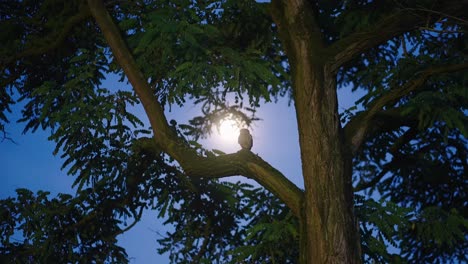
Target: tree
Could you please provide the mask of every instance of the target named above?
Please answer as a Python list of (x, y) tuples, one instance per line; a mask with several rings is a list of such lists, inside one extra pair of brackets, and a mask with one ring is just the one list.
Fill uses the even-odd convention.
[[(125, 261), (125, 251), (115, 245), (115, 237), (137, 222), (143, 210), (153, 207), (177, 229), (160, 241), (162, 251), (170, 251), (172, 262), (241, 262), (358, 263), (364, 260), (382, 262), (440, 262), (467, 258), (467, 106), (467, 0), (436, 1), (279, 1), (259, 3), (250, 0), (234, 1), (69, 1), (52, 0), (39, 3), (35, 1), (6, 1), (1, 6), (2, 40), (1, 56), (2, 88), (0, 95), (2, 113), (9, 109), (15, 93), (26, 103), (21, 121), (25, 123), (25, 131), (48, 128), (69, 173), (76, 176), (77, 194), (73, 197), (63, 196), (50, 200), (45, 193), (34, 194), (20, 189), (17, 197), (2, 201), (2, 255), (7, 258), (46, 260), (55, 254), (72, 260), (85, 256), (98, 261)], [(304, 186), (303, 191), (260, 157), (247, 150), (229, 154), (205, 150), (196, 141), (210, 131), (219, 119), (232, 114), (247, 125), (256, 118), (250, 114), (262, 100), (270, 101), (288, 94), (297, 114)], [(203, 114), (186, 125), (167, 120), (163, 109), (173, 104), (184, 105), (188, 97), (201, 106)], [(337, 88), (366, 91), (358, 106), (338, 115)], [(115, 73), (131, 83), (134, 91), (109, 91), (99, 86), (108, 73)], [(145, 129), (139, 119), (127, 110), (127, 105), (142, 103), (151, 126), (150, 130)], [(239, 174), (257, 181), (264, 188), (256, 188), (244, 183), (232, 184), (218, 179)], [(9, 239), (16, 228), (24, 230), (25, 242), (13, 242)], [(400, 249), (400, 254), (389, 254), (386, 248), (388, 243)], [(54, 215), (55, 208), (67, 208), (63, 218)], [(383, 199), (377, 203), (371, 197), (376, 190)], [(5, 132), (6, 116), (1, 114), (1, 129)], [(66, 236), (57, 243), (57, 235), (66, 229)], [(229, 95), (235, 97), (235, 105), (227, 106)], [(125, 228), (124, 218), (136, 220)]]

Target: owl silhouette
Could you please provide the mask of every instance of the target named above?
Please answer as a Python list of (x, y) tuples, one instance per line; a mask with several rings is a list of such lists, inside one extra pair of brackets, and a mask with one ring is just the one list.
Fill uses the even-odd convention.
[(238, 138), (238, 142), (243, 150), (251, 150), (253, 143), (252, 135), (250, 133), (248, 129), (240, 129), (240, 133)]

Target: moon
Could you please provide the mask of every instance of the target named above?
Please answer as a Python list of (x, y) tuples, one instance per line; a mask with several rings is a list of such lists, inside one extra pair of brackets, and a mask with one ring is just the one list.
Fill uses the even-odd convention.
[(225, 141), (231, 141), (236, 142), (237, 138), (239, 134), (239, 129), (238, 125), (236, 121), (230, 118), (224, 118), (220, 123), (219, 127), (218, 128), (218, 133), (221, 138)]

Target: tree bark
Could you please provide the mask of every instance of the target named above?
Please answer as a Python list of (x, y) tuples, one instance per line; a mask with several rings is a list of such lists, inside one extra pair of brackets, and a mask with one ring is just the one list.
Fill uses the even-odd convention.
[[(353, 211), (353, 197), (351, 177), (351, 159), (347, 152), (343, 138), (338, 115), (335, 83), (332, 77), (322, 73), (325, 69), (316, 67), (306, 54), (302, 55), (298, 61), (294, 62), (293, 79), (295, 90), (294, 98), (297, 115), (305, 191), (305, 197), (301, 222), (302, 226), (301, 253), (301, 263), (360, 263), (360, 243)], [(310, 69), (310, 73), (306, 75), (303, 69)]]
[(351, 178), (351, 156), (346, 145), (338, 113), (336, 86), (334, 71), (329, 69), (325, 63), (323, 42), (316, 22), (312, 19), (313, 7), (305, 1), (298, 0), (289, 2), (273, 1), (272, 8), (272, 14), (279, 28), (280, 37), (285, 47), (291, 69), (293, 86), (293, 92), (298, 125), (305, 193), (301, 210), (300, 225), (300, 263), (361, 263), (360, 242), (357, 226), (353, 211), (353, 194)]

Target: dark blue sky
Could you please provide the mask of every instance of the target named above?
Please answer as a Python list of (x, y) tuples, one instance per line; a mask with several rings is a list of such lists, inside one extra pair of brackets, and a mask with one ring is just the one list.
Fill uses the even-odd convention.
[[(17, 124), (16, 120), (20, 117), (20, 107), (16, 106), (9, 116), (11, 123), (7, 125), (7, 130), (16, 143), (5, 141), (0, 144), (0, 168), (2, 168), (2, 183), (0, 187), (0, 198), (14, 196), (16, 188), (27, 188), (33, 191), (41, 190), (50, 191), (54, 196), (58, 193), (73, 193), (71, 186), (74, 177), (66, 175), (66, 170), (60, 170), (63, 161), (57, 156), (53, 156), (54, 143), (47, 140), (49, 131), (38, 131), (34, 133), (21, 134), (25, 124)], [(262, 104), (257, 114), (262, 120), (257, 122), (250, 128), (254, 143), (252, 150), (280, 171), (298, 186), (302, 187), (301, 166), (299, 152), (298, 136), (294, 106), (288, 106), (287, 98), (275, 103)], [(161, 220), (156, 218), (157, 213), (148, 211), (143, 216), (142, 220), (131, 230), (119, 237), (119, 244), (127, 250), (131, 263), (168, 263), (168, 256), (160, 256), (156, 251), (157, 245), (155, 240), (161, 237), (157, 233), (163, 234), (171, 227), (163, 226)], [(228, 153), (238, 151), (237, 138), (232, 138), (231, 142), (222, 139), (216, 135), (202, 141), (203, 146), (209, 149), (218, 149)], [(171, 112), (167, 112), (168, 120), (174, 119), (182, 123), (198, 113), (198, 106), (188, 105), (181, 109), (174, 106)], [(339, 105), (340, 112), (354, 105), (354, 101), (358, 98), (358, 94), (351, 94), (348, 89), (341, 89), (339, 93)], [(128, 85), (117, 82), (115, 77), (111, 76), (102, 85), (112, 90), (123, 89), (131, 89)], [(144, 122), (148, 123), (139, 105), (133, 109)]]

